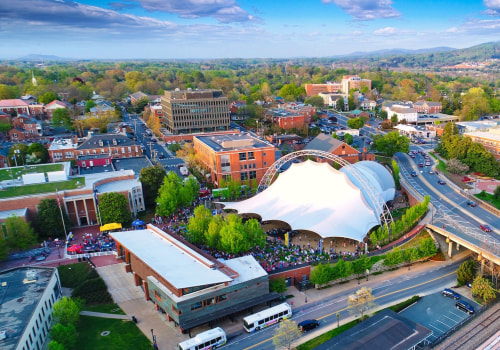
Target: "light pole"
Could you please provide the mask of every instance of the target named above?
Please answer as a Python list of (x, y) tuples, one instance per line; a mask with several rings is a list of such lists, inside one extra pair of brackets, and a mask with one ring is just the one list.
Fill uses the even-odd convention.
[(341, 313), (337, 313), (336, 315), (337, 319), (337, 328), (339, 328), (340, 314)]

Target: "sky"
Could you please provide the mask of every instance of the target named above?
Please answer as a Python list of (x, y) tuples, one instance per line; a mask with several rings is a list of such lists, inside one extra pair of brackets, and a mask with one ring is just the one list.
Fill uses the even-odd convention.
[(320, 57), (344, 55), (354, 52), (399, 48), (412, 49), (440, 47), (464, 48), (487, 42), (498, 41), (500, 37), (500, 0), (249, 0), (76, 0), (0, 0), (0, 58), (18, 58), (29, 54), (48, 55), (78, 59), (161, 59), (184, 58), (271, 58)]

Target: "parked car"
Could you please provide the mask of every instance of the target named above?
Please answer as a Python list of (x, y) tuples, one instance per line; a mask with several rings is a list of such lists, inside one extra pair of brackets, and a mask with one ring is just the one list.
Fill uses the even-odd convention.
[(462, 300), (457, 300), (455, 304), (456, 308), (463, 311), (467, 312), (468, 314), (472, 314), (474, 313), (474, 309), (471, 305), (466, 302)]
[(298, 324), (298, 328), (303, 332), (309, 331), (319, 326), (319, 321), (318, 321), (314, 319), (309, 319), (311, 320), (307, 320), (303, 321)]
[(490, 225), (485, 224), (481, 224), (480, 227), (480, 229), (484, 231), (485, 232), (490, 232), (492, 231), (490, 227), (488, 226)]
[(445, 288), (441, 293), (443, 296), (450, 297), (454, 298), (456, 300), (460, 299), (461, 295), (452, 290), (448, 288)]
[(472, 207), (476, 207), (477, 205), (474, 201), (468, 200), (467, 203), (468, 206)]
[(166, 157), (163, 153), (159, 155), (159, 159), (165, 159)]
[(446, 185), (446, 182), (443, 180), (438, 180), (438, 184), (442, 185)]

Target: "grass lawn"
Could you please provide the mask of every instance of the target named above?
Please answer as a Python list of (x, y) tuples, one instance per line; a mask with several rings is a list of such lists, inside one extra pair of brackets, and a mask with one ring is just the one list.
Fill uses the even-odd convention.
[[(79, 350), (151, 350), (152, 346), (150, 341), (132, 321), (103, 318), (87, 316), (81, 316), (77, 326), (78, 336), (77, 342)], [(106, 336), (100, 336), (103, 331), (108, 331), (111, 333)]]
[(417, 234), (414, 238), (404, 244), (400, 246), (399, 247), (403, 250), (409, 248), (411, 248), (418, 247), (423, 239), (428, 238), (430, 237), (428, 232), (426, 230), (422, 230), (421, 232)]
[(81, 263), (77, 263), (59, 266), (58, 269), (62, 287), (75, 288), (86, 280), (89, 274), (92, 269), (90, 265), (86, 262)]
[(500, 197), (499, 199), (495, 199), (493, 195), (486, 192), (481, 192), (475, 195), (475, 196), (480, 199), (487, 202), (492, 205), (498, 209), (500, 209)]
[(105, 313), (123, 315), (127, 314), (116, 304), (94, 304), (92, 305), (84, 305), (82, 309), (84, 311), (98, 312)]
[(73, 178), (67, 181), (56, 182), (52, 183), (47, 183), (28, 185), (17, 187), (10, 187), (0, 192), (0, 198), (8, 198), (16, 196), (30, 195), (44, 193), (55, 192), (57, 187), (57, 190), (66, 190), (75, 189), (85, 184), (85, 177), (76, 177), (78, 178)]
[(63, 164), (44, 164), (40, 165), (27, 165), (27, 169), (20, 167), (9, 169), (0, 169), (0, 181), (6, 180), (10, 180), (14, 177), (15, 178), (21, 177), (23, 174), (34, 173), (44, 173), (54, 171), (63, 171)]

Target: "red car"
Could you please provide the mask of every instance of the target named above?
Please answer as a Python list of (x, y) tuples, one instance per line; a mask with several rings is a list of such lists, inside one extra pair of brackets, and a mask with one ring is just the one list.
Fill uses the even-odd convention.
[(486, 224), (482, 224), (479, 226), (481, 227), (479, 228), (485, 232), (490, 232), (492, 231), (490, 227)]

